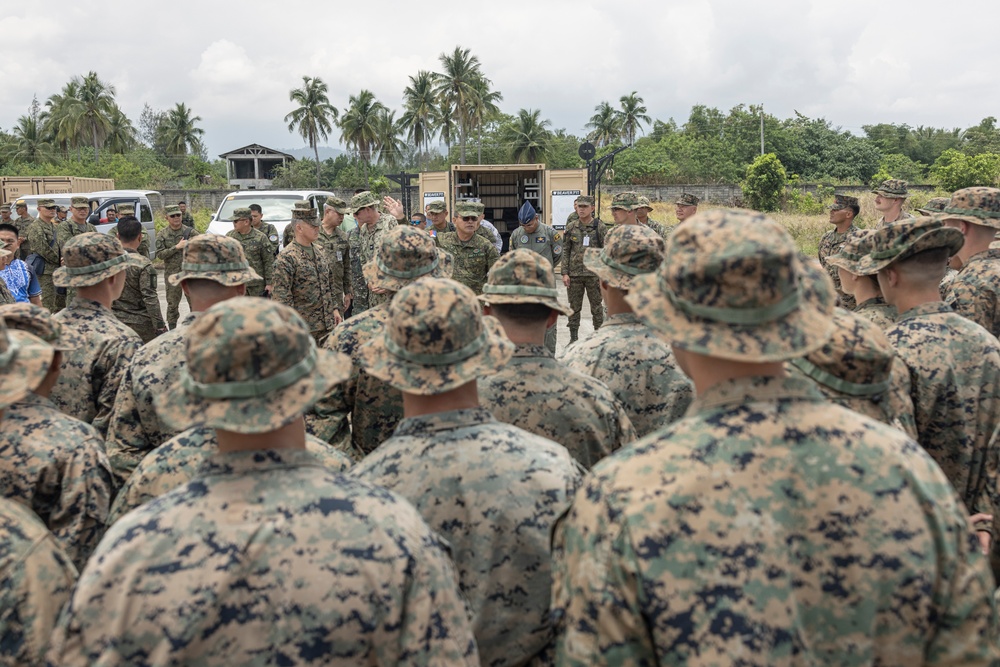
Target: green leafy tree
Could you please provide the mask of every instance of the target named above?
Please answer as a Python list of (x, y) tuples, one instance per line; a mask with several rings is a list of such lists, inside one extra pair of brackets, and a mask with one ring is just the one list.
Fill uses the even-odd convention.
[(1000, 154), (992, 153), (982, 153), (970, 156), (953, 149), (948, 149), (935, 162), (931, 169), (931, 175), (943, 188), (949, 191), (953, 191), (967, 187), (978, 186), (997, 187), (1000, 182)]
[(62, 91), (49, 97), (45, 104), (46, 110), (38, 115), (44, 126), (45, 134), (59, 146), (65, 156), (69, 156), (69, 150), (79, 146), (81, 137), (78, 123), (79, 119), (75, 109), (79, 95), (79, 80), (73, 80), (64, 85)]
[(115, 88), (101, 80), (96, 72), (91, 71), (82, 78), (73, 77), (77, 87), (77, 97), (70, 110), (73, 125), (89, 135), (94, 150), (95, 162), (100, 162), (100, 149), (110, 128), (111, 117), (117, 107), (115, 103)]
[(962, 150), (969, 155), (976, 155), (982, 153), (1000, 153), (1000, 130), (996, 126), (997, 118), (990, 116), (982, 120), (979, 125), (967, 129), (962, 136)]
[(643, 124), (649, 125), (652, 121), (647, 114), (647, 109), (642, 98), (638, 96), (637, 91), (632, 91), (632, 93), (620, 98), (621, 107), (618, 113), (619, 124), (626, 143), (633, 144), (637, 135)]
[(473, 101), (470, 116), (471, 126), (477, 131), (477, 163), (482, 164), (482, 132), (484, 124), (497, 116), (500, 112), (497, 102), (502, 101), (503, 97), (501, 93), (490, 88), (491, 83), (489, 79), (481, 76), (476, 83), (477, 93)]
[(183, 157), (191, 153), (200, 153), (202, 149), (202, 139), (205, 131), (196, 125), (201, 121), (201, 117), (192, 115), (192, 110), (187, 107), (185, 103), (177, 103), (173, 109), (169, 110), (162, 126), (164, 135), (165, 149), (166, 153), (172, 156)]
[(775, 211), (779, 209), (784, 198), (785, 188), (788, 180), (785, 168), (775, 154), (768, 153), (757, 157), (747, 169), (745, 179), (742, 184), (744, 198), (748, 206), (753, 209), (765, 212)]
[(602, 101), (595, 109), (595, 113), (585, 126), (590, 132), (587, 138), (599, 147), (605, 147), (620, 142), (622, 133), (621, 120), (619, 114), (608, 101)]
[(344, 144), (354, 148), (369, 171), (371, 166), (374, 151), (378, 144), (379, 136), (379, 117), (387, 108), (368, 90), (361, 90), (358, 95), (350, 96), (348, 106), (338, 123)]
[(40, 163), (50, 156), (52, 146), (46, 139), (41, 129), (38, 116), (30, 113), (19, 117), (13, 129), (14, 152), (10, 159), (15, 162)]
[(435, 73), (436, 86), (435, 91), (443, 108), (450, 109), (456, 117), (460, 146), (460, 164), (466, 164), (466, 145), (481, 88), (482, 75), (480, 62), (477, 56), (471, 54), (470, 49), (456, 46), (451, 54), (442, 53), (439, 58), (443, 71)]
[(137, 132), (129, 119), (120, 108), (116, 105), (110, 117), (105, 143), (105, 147), (113, 153), (125, 153), (135, 148), (138, 143)]
[(328, 96), (328, 86), (318, 77), (303, 76), (303, 87), (292, 89), (289, 94), (290, 101), (299, 105), (284, 117), (290, 132), (297, 131), (300, 135), (314, 151), (316, 174), (316, 187), (320, 186), (320, 162), (318, 154), (318, 143), (320, 139), (327, 140), (339, 113), (337, 109), (330, 103)]
[(540, 110), (533, 110), (521, 109), (511, 125), (506, 126), (503, 135), (504, 141), (510, 145), (510, 155), (514, 163), (538, 163), (544, 161), (553, 135), (549, 129), (550, 121), (540, 119)]
[(377, 114), (376, 123), (376, 131), (375, 150), (378, 155), (379, 162), (389, 168), (396, 168), (401, 162), (407, 147), (402, 137), (404, 132), (401, 122), (395, 119), (395, 112), (384, 108)]
[[(410, 76), (410, 85), (404, 89), (404, 112), (400, 120), (408, 140), (417, 147), (423, 149), (423, 154), (429, 152), (429, 144), (437, 132), (436, 118), (437, 98), (434, 91), (434, 78), (431, 72), (423, 70), (418, 72), (416, 76)], [(418, 169), (421, 165), (422, 156), (418, 160)]]

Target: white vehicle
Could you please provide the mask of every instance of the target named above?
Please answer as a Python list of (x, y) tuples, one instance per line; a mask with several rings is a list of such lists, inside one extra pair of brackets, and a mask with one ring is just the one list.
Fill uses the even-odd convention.
[[(258, 204), (262, 209), (263, 221), (273, 224), (280, 235), (291, 221), (291, 213), (294, 202), (308, 199), (321, 217), (326, 198), (335, 194), (329, 191), (313, 190), (249, 190), (234, 192), (226, 196), (218, 210), (213, 216), (207, 232), (224, 235), (233, 229), (232, 216), (235, 209), (248, 207), (252, 204)], [(347, 233), (357, 226), (352, 216), (347, 215), (340, 228)]]

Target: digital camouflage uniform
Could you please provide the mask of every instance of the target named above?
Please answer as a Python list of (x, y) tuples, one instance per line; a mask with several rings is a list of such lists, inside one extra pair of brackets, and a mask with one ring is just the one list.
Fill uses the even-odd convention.
[[(834, 253), (828, 254), (821, 261), (831, 277), (837, 276), (834, 282), (843, 305), (843, 299), (839, 272), (841, 268), (856, 276), (869, 276), (872, 285), (879, 289), (875, 274), (865, 273), (861, 267), (872, 250), (873, 231), (859, 229), (852, 226)], [(895, 307), (887, 303), (879, 290), (877, 296), (869, 298), (857, 305), (854, 295), (849, 295), (855, 304), (853, 311), (860, 316), (874, 323), (884, 330), (893, 325), (897, 314)]]
[(335, 316), (338, 303), (343, 303), (342, 284), (334, 281), (334, 272), (322, 248), (315, 243), (307, 247), (294, 242), (279, 254), (274, 266), (273, 299), (295, 309), (309, 325), (314, 337), (320, 343), (336, 326)]
[[(143, 342), (135, 332), (116, 318), (113, 312), (98, 302), (77, 297), (55, 317), (62, 327), (63, 338), (72, 349), (63, 354), (60, 376), (50, 395), (51, 399), (62, 412), (93, 425), (104, 439), (120, 381), (133, 355)], [(53, 277), (56, 285), (79, 287), (94, 285), (142, 261), (137, 254), (127, 252), (115, 237), (99, 233), (78, 235), (63, 248), (64, 267), (58, 268)]]
[(818, 258), (821, 264), (827, 271), (834, 283), (842, 306), (849, 310), (854, 310), (857, 305), (854, 296), (843, 292), (839, 275), (838, 267), (828, 263), (827, 259), (832, 255), (839, 253), (846, 240), (859, 229), (852, 224), (845, 232), (839, 232), (835, 229), (828, 231), (821, 239), (818, 246)]
[(125, 285), (121, 296), (112, 303), (112, 311), (117, 318), (138, 334), (145, 345), (166, 329), (162, 315), (157, 290), (157, 273), (150, 260), (136, 249), (128, 251), (136, 255), (141, 263), (130, 267), (126, 271)]
[(44, 654), (48, 647), (50, 636), (62, 607), (68, 600), (77, 575), (76, 569), (53, 536), (31, 511), (18, 503), (0, 498), (0, 665), (7, 667), (44, 664)]
[(347, 234), (338, 228), (331, 233), (327, 233), (321, 224), (318, 238), (316, 242), (324, 251), (331, 266), (331, 283), (342, 285), (340, 292), (340, 301), (334, 305), (344, 313), (344, 296), (352, 293), (353, 287), (351, 279), (350, 249)]
[(272, 251), (275, 257), (283, 246), (280, 242), (280, 237), (276, 227), (271, 223), (262, 220), (258, 225), (254, 225), (252, 221), (251, 222), (252, 228), (261, 232), (266, 236), (272, 248)]
[[(214, 428), (194, 427), (176, 435), (151, 451), (141, 460), (117, 495), (107, 518), (107, 525), (111, 525), (130, 511), (193, 480), (200, 469), (217, 451), (218, 443)], [(306, 448), (327, 470), (337, 473), (347, 471), (353, 464), (353, 460), (348, 455), (314, 436), (307, 435)]]
[[(1000, 337), (1000, 249), (990, 248), (972, 255), (965, 262), (961, 269), (950, 282), (945, 300), (957, 313), (977, 323), (995, 336)], [(988, 228), (1000, 232), (1000, 189), (987, 187), (972, 187), (956, 191), (944, 210), (943, 219), (965, 222), (978, 228)]]
[[(163, 261), (163, 270), (166, 287), (167, 312), (166, 317), (169, 328), (175, 328), (179, 315), (179, 304), (183, 293), (180, 285), (172, 285), (168, 279), (170, 275), (177, 273), (181, 270), (182, 254), (183, 248), (176, 247), (180, 241), (189, 239), (197, 235), (192, 228), (182, 224), (180, 228), (174, 231), (169, 225), (158, 233), (156, 240), (156, 257)], [(168, 215), (177, 213), (176, 207), (167, 207), (166, 211)]]
[[(543, 223), (539, 222), (534, 233), (529, 233), (525, 228), (537, 214), (529, 202), (525, 202), (520, 211), (527, 213), (524, 206), (528, 206), (533, 218), (521, 222), (521, 226), (511, 234), (509, 245), (511, 251), (524, 248), (538, 253), (547, 259), (554, 268), (558, 265), (562, 255), (562, 247), (563, 233)], [(545, 348), (555, 355), (557, 344), (557, 326), (547, 329), (545, 340)]]
[(453, 279), (472, 289), (475, 294), (481, 294), (490, 268), (499, 258), (499, 254), (491, 243), (481, 236), (474, 234), (469, 241), (462, 241), (458, 236), (457, 232), (439, 234), (436, 238), (438, 246), (454, 257), (454, 268)]
[[(645, 221), (641, 220), (637, 215), (637, 223), (650, 229), (665, 240), (673, 230), (673, 227), (668, 226), (647, 217)], [(648, 209), (647, 215), (653, 211), (649, 198), (645, 196), (638, 195), (638, 206), (637, 210), (644, 208)]]
[[(693, 388), (689, 379), (678, 369), (669, 344), (661, 339), (632, 313), (620, 313), (607, 317), (601, 330), (569, 347), (562, 360), (568, 367), (596, 378), (608, 386), (626, 411), (639, 438), (680, 418), (692, 400)], [(628, 291), (632, 276), (655, 271), (663, 260), (664, 244), (652, 230), (640, 225), (625, 225), (610, 231), (604, 249), (595, 249), (585, 253), (585, 264), (602, 280), (608, 282), (610, 287)]]
[(27, 232), (30, 226), (35, 219), (25, 215), (13, 219), (12, 222), (18, 231), (18, 236), (20, 243), (19, 258), (23, 260), (32, 252), (30, 243)]
[(181, 215), (181, 222), (186, 226), (193, 229), (195, 225), (195, 221), (193, 216), (190, 211), (185, 210)]
[[(69, 240), (83, 233), (97, 233), (96, 227), (92, 224), (86, 221), (83, 225), (78, 225), (71, 219), (65, 219), (58, 222), (56, 229), (56, 243), (61, 250)], [(71, 287), (66, 289), (64, 304), (71, 302), (76, 295), (76, 290)]]
[[(363, 267), (374, 258), (382, 238), (398, 224), (393, 215), (383, 214), (372, 228), (360, 223), (348, 234), (353, 290), (352, 312), (355, 317), (367, 309), (388, 301), (387, 295), (370, 294), (363, 272)], [(352, 215), (362, 208), (379, 204), (378, 198), (372, 192), (363, 192), (355, 195), (351, 200), (350, 207)]]
[[(141, 459), (150, 451), (164, 443), (180, 431), (164, 425), (154, 408), (154, 398), (178, 380), (186, 361), (187, 332), (199, 313), (188, 313), (180, 320), (179, 326), (139, 349), (135, 354), (122, 379), (115, 401), (106, 445), (112, 468), (119, 485), (124, 483)], [(211, 280), (225, 286), (245, 284), (260, 277), (248, 264), (242, 245), (229, 237), (207, 234), (193, 238), (184, 249), (181, 270), (168, 279), (178, 284), (187, 279)]]
[(273, 285), (275, 259), (272, 246), (265, 235), (261, 232), (251, 227), (249, 234), (243, 235), (235, 230), (230, 231), (225, 235), (238, 241), (243, 245), (246, 258), (249, 264), (262, 278), (247, 283), (246, 296), (264, 296), (265, 285)]
[[(392, 437), (353, 468), (351, 475), (397, 492), (416, 506), (433, 530), (437, 531), (450, 543), (461, 586), (472, 612), (482, 665), (522, 665), (544, 650), (552, 640), (548, 611), (550, 579), (549, 527), (579, 483), (581, 470), (563, 446), (497, 421), (482, 407), (433, 413), (402, 420)], [(446, 392), (499, 369), (508, 360), (513, 348), (495, 318), (481, 316), (481, 306), (470, 289), (451, 280), (426, 277), (402, 288), (391, 301), (386, 331), (361, 349), (361, 360), (368, 372), (407, 393), (426, 395)]]
[(883, 296), (878, 296), (866, 300), (856, 306), (854, 313), (870, 321), (883, 330), (886, 330), (894, 325), (897, 314), (895, 307), (885, 302)]
[[(553, 617), (557, 625), (556, 661), (561, 665), (835, 665), (990, 664), (998, 655), (992, 582), (960, 504), (943, 473), (919, 446), (900, 431), (832, 404), (805, 378), (759, 375), (719, 380), (700, 391), (685, 417), (597, 464), (553, 530), (554, 560)], [(712, 359), (758, 364), (788, 360), (809, 353), (830, 336), (835, 289), (825, 272), (800, 260), (793, 239), (779, 224), (758, 213), (718, 210), (695, 215), (674, 230), (663, 265), (656, 273), (637, 276), (627, 298), (637, 315), (677, 348)], [(750, 280), (730, 280), (737, 269)]]
[(596, 216), (589, 224), (583, 226), (579, 220), (570, 221), (564, 232), (563, 256), (561, 274), (570, 276), (570, 282), (567, 291), (570, 306), (574, 312), (569, 318), (571, 343), (578, 339), (584, 293), (586, 292), (589, 303), (595, 332), (602, 326), (604, 313), (598, 278), (585, 267), (583, 259), (585, 250), (589, 248), (603, 248), (608, 227)]
[(61, 261), (60, 248), (56, 239), (56, 224), (47, 222), (37, 217), (27, 229), (27, 239), (33, 253), (37, 254), (45, 260), (44, 271), (35, 273), (42, 289), (42, 304), (53, 313), (60, 311), (66, 304), (65, 293), (57, 293), (52, 280), (52, 274), (59, 268)]
[[(141, 240), (137, 249), (138, 253), (145, 257), (150, 258), (150, 243), (149, 234), (144, 226), (141, 231)], [(117, 232), (118, 224), (109, 229), (108, 233), (118, 238), (118, 234)]]

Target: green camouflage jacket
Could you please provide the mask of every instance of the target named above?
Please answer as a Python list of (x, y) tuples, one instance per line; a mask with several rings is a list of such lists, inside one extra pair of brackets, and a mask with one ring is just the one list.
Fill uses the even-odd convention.
[(945, 300), (955, 312), (977, 323), (995, 336), (1000, 337), (1000, 249), (993, 249), (971, 256), (961, 270), (951, 281), (949, 291)]
[(438, 246), (453, 255), (454, 265), (452, 279), (467, 286), (474, 291), (477, 295), (482, 294), (482, 288), (487, 279), (489, 270), (499, 258), (499, 254), (491, 242), (478, 235), (473, 235), (469, 241), (461, 241), (456, 231), (437, 235), (436, 242)]

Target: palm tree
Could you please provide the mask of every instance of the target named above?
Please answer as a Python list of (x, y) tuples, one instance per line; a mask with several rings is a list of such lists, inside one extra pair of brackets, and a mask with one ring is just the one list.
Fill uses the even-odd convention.
[(72, 80), (65, 84), (61, 93), (51, 95), (45, 103), (46, 109), (40, 114), (39, 119), (43, 125), (45, 134), (60, 147), (64, 155), (68, 157), (70, 148), (80, 146), (80, 134), (73, 106), (78, 102), (79, 92), (79, 80)]
[(328, 86), (318, 77), (303, 76), (303, 86), (290, 91), (289, 100), (300, 105), (284, 117), (290, 131), (297, 131), (315, 152), (317, 188), (320, 184), (320, 162), (318, 152), (318, 142), (320, 138), (326, 141), (340, 112), (328, 101)]
[(551, 122), (547, 120), (540, 120), (540, 110), (531, 110), (521, 109), (511, 125), (505, 126), (502, 136), (504, 142), (511, 145), (511, 155), (514, 163), (537, 163), (543, 160), (549, 148), (552, 137), (552, 133), (548, 128)]
[(72, 107), (73, 124), (84, 134), (89, 134), (95, 153), (95, 162), (99, 162), (99, 150), (107, 134), (110, 123), (110, 118), (115, 108), (115, 88), (111, 85), (101, 81), (96, 72), (90, 71), (84, 78), (74, 77), (73, 81), (77, 83), (78, 87), (76, 100)]
[(48, 156), (51, 146), (45, 139), (38, 117), (34, 115), (21, 115), (12, 131), (14, 142), (14, 153), (11, 161), (23, 161), (38, 164)]
[(482, 127), (487, 120), (500, 112), (497, 102), (502, 101), (503, 97), (500, 92), (490, 90), (491, 81), (483, 76), (476, 82), (477, 96), (472, 102), (470, 121), (477, 131), (477, 164), (482, 164)]
[(439, 56), (443, 71), (435, 74), (436, 82), (435, 91), (442, 105), (451, 108), (456, 117), (461, 148), (460, 164), (466, 163), (466, 142), (480, 88), (480, 79), (483, 78), (478, 57), (471, 55), (470, 49), (457, 47), (451, 55), (443, 53)]
[(647, 110), (643, 103), (645, 101), (637, 95), (637, 91), (633, 91), (630, 95), (620, 97), (621, 110), (618, 117), (622, 131), (626, 139), (628, 144), (633, 144), (635, 139), (636, 134), (640, 129), (641, 124), (651, 124), (651, 118), (646, 114)]
[(434, 124), (437, 129), (442, 141), (446, 144), (447, 155), (450, 155), (450, 150), (456, 133), (458, 129), (455, 120), (455, 115), (453, 109), (449, 103), (443, 103), (435, 110)]
[[(432, 72), (422, 70), (417, 73), (416, 77), (410, 75), (410, 85), (404, 89), (404, 112), (400, 120), (409, 140), (426, 154), (429, 149), (429, 143), (436, 132), (435, 116), (437, 107), (437, 99), (434, 93), (434, 78)], [(418, 170), (422, 165), (422, 156), (418, 161)]]
[(167, 113), (164, 123), (165, 141), (165, 149), (168, 155), (175, 156), (184, 156), (191, 152), (197, 152), (201, 150), (201, 138), (205, 131), (195, 125), (202, 120), (200, 116), (192, 116), (192, 111), (183, 103), (178, 103)]
[(349, 97), (349, 103), (347, 109), (338, 122), (344, 144), (355, 148), (366, 166), (366, 171), (370, 167), (373, 151), (378, 142), (379, 115), (387, 108), (377, 100), (371, 91), (363, 89), (358, 95)]
[(395, 120), (395, 112), (384, 108), (378, 114), (376, 122), (376, 133), (375, 150), (378, 154), (380, 162), (390, 168), (394, 168), (399, 163), (403, 153), (406, 149), (406, 144), (402, 138), (404, 132), (401, 121)]
[(110, 119), (105, 145), (112, 153), (124, 153), (133, 149), (138, 142), (138, 136), (135, 128), (129, 119), (116, 104)]
[(607, 146), (620, 140), (622, 131), (618, 112), (606, 101), (602, 101), (595, 109), (595, 113), (585, 127), (591, 130), (587, 137), (588, 140), (596, 142), (599, 147)]

